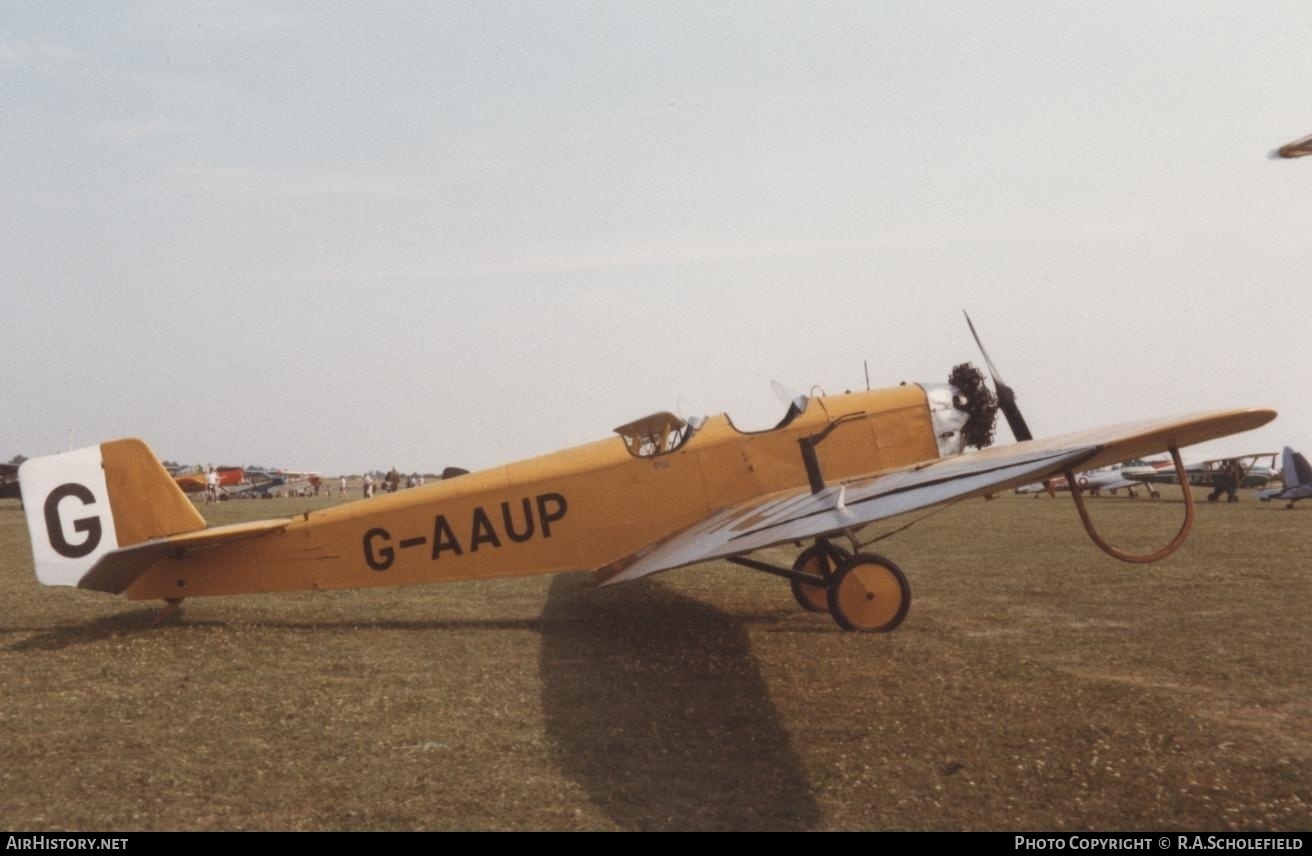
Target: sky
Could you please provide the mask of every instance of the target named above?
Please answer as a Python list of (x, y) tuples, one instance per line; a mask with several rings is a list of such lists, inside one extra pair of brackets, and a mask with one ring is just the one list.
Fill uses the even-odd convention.
[(342, 472), (482, 468), (606, 437), (612, 428), (656, 410), (730, 414), (742, 428), (766, 427), (783, 413), (769, 383), (833, 392), (873, 385), (945, 380), (954, 364), (980, 358), (960, 313), (968, 309), (1037, 436), (1224, 406), (1274, 406), (1282, 416), (1264, 429), (1197, 448), (1191, 456), (1312, 447), (1306, 354), (1312, 318), (1312, 161), (1272, 161), (1269, 151), (1312, 130), (1312, 9), (1302, 2), (641, 2), (47, 2), (0, 0), (0, 305), (8, 370), (0, 394), (0, 461), (139, 435), (164, 459)]

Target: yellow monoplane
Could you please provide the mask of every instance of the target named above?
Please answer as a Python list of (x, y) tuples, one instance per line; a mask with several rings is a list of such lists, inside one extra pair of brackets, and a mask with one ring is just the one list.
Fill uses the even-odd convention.
[[(717, 558), (786, 578), (803, 608), (828, 612), (845, 630), (888, 631), (900, 625), (910, 605), (910, 588), (900, 568), (862, 543), (859, 532), (874, 521), (1051, 477), (1106, 465), (1166, 450), (1183, 473), (1178, 448), (1264, 425), (1276, 415), (1269, 409), (1240, 409), (1155, 419), (1034, 441), (1009, 389), (984, 354), (998, 394), (989, 390), (982, 373), (965, 363), (953, 370), (948, 384), (922, 384), (829, 396), (797, 397), (777, 426), (761, 432), (741, 432), (725, 414), (693, 421), (660, 412), (622, 425), (606, 440), (396, 493), (281, 519), (210, 528), (141, 440), (125, 439), (25, 462), (20, 473), (39, 581), (165, 601), (170, 615), (184, 597), (401, 585), (589, 570), (607, 585)], [(1127, 561), (1154, 561), (1177, 550), (1193, 522), (1192, 496), (1186, 488), (1185, 523), (1167, 546), (1151, 554), (1132, 556), (1106, 543), (1091, 526), (1078, 490), (1072, 493), (1089, 535), (1109, 554)], [(776, 566), (751, 555), (769, 546), (810, 542), (791, 567)], [(1002, 409), (1017, 443), (991, 447), (997, 409)]]

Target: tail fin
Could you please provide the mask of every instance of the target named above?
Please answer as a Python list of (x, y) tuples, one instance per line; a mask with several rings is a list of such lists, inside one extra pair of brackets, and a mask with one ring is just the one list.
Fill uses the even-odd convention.
[(1302, 454), (1295, 452), (1289, 447), (1284, 447), (1282, 460), (1283, 471), (1282, 476), (1284, 485), (1286, 489), (1307, 485), (1312, 482), (1312, 466)]
[(44, 585), (77, 586), (101, 557), (115, 550), (161, 537), (204, 529), (205, 521), (144, 443), (136, 439), (121, 439), (56, 455), (28, 460), (21, 465), (19, 475), (33, 551), (37, 579)]

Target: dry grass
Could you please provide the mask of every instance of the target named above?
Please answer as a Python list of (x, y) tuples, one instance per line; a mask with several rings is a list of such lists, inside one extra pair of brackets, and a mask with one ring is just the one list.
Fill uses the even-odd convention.
[[(1195, 536), (1177, 557), (1145, 569), (1105, 559), (1084, 539), (1068, 500), (1005, 498), (956, 506), (881, 545), (909, 574), (916, 598), (906, 625), (889, 636), (852, 635), (794, 606), (785, 582), (715, 564), (599, 591), (579, 576), (328, 594), (189, 600), (183, 622), (150, 629), (154, 609), (83, 591), (40, 588), (32, 577), (26, 531), (17, 503), (0, 501), (0, 681), (0, 827), (68, 829), (719, 829), (900, 828), (927, 829), (1306, 829), (1312, 826), (1312, 670), (1308, 662), (1312, 508), (1292, 512), (1254, 502), (1202, 507)], [(1181, 505), (1110, 498), (1091, 501), (1107, 532), (1168, 538)], [(326, 499), (225, 503), (214, 520), (286, 514)]]

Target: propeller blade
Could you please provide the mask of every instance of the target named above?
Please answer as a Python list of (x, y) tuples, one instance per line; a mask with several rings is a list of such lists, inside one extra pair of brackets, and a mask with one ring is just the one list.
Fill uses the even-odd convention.
[(984, 358), (989, 371), (990, 375), (997, 385), (1000, 381), (999, 374), (989, 356), (967, 312), (963, 310), (963, 314), (967, 320), (968, 326), (976, 343)]
[(1005, 417), (1013, 435), (1017, 441), (1026, 441), (1034, 438), (1024, 419), (1017, 404), (1014, 390), (1003, 381), (988, 354), (968, 314), (963, 311), (972, 334), (984, 358), (996, 388), (999, 406)]

